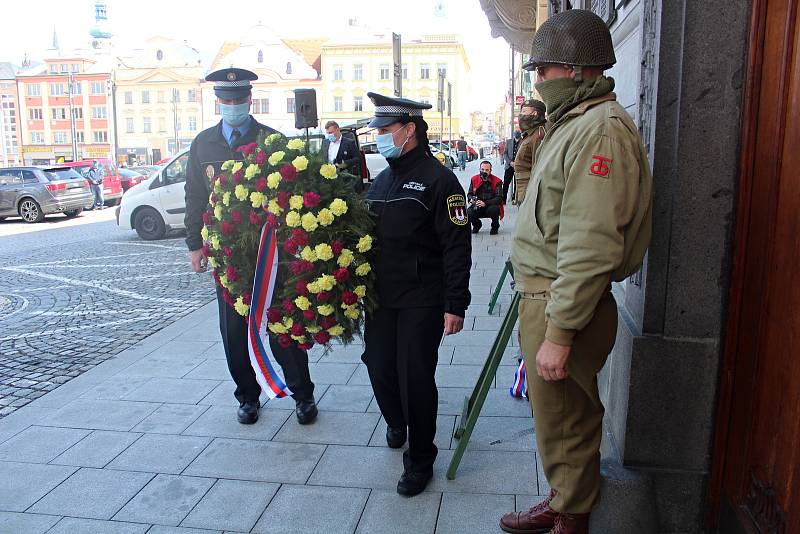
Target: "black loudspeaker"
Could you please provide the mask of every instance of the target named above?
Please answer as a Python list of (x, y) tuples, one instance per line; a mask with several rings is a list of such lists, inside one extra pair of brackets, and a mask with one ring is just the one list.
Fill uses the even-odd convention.
[(295, 128), (299, 129), (306, 128), (316, 128), (318, 124), (317, 108), (316, 103), (316, 93), (314, 89), (294, 89), (295, 99)]

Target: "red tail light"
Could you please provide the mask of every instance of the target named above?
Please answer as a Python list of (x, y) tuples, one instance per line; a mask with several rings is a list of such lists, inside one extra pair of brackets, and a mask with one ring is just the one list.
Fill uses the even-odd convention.
[(66, 188), (66, 183), (62, 183), (56, 184), (49, 183), (45, 185), (49, 192), (50, 191), (65, 190)]

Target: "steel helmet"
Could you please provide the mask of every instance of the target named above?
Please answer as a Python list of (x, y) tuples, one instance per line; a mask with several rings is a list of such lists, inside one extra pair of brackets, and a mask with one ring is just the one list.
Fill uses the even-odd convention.
[(552, 16), (539, 27), (534, 37), (530, 59), (521, 67), (526, 70), (532, 70), (542, 65), (552, 63), (565, 65), (610, 68), (616, 61), (612, 40), (608, 27), (599, 16), (589, 10), (572, 9)]
[(541, 101), (536, 99), (527, 99), (520, 105), (520, 109), (527, 107), (531, 107), (538, 111), (540, 116), (543, 118), (546, 112), (546, 108), (545, 103)]

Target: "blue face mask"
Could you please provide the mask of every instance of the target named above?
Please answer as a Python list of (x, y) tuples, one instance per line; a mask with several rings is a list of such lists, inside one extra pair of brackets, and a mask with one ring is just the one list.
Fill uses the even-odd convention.
[[(399, 147), (394, 144), (393, 133), (387, 133), (376, 136), (376, 146), (381, 155), (388, 159), (398, 157), (401, 153), (403, 148), (406, 144), (407, 140)], [(398, 131), (406, 126), (404, 126), (396, 131)]]
[(246, 102), (239, 104), (219, 104), (220, 111), (224, 122), (235, 128), (242, 125), (247, 120), (249, 113), (250, 104)]
[(332, 143), (336, 141), (336, 135), (332, 133), (326, 133), (325, 136), (326, 140)]

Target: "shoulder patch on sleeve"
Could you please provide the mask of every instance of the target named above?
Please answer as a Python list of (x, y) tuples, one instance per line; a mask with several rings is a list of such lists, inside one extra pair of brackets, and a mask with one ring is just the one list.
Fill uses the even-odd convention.
[(463, 194), (455, 194), (447, 197), (446, 200), (449, 218), (454, 224), (462, 226), (468, 224), (468, 218), (466, 212), (466, 202)]
[(589, 168), (589, 173), (593, 175), (598, 176), (605, 178), (607, 177), (610, 171), (610, 164), (613, 160), (609, 158), (603, 156), (597, 155), (592, 155), (592, 162)]

